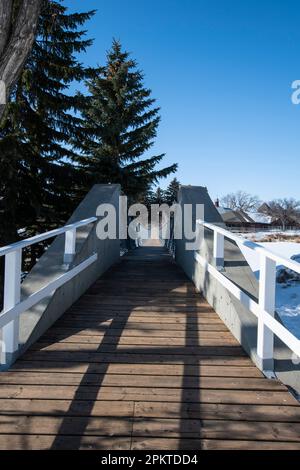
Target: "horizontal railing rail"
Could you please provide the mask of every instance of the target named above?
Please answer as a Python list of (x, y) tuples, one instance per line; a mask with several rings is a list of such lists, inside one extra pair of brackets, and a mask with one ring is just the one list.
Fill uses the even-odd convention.
[(2, 334), (1, 343), (2, 345), (1, 364), (9, 365), (16, 353), (19, 347), (19, 319), (21, 314), (42, 300), (50, 295), (57, 289), (76, 276), (97, 260), (97, 254), (93, 253), (85, 260), (78, 265), (70, 269), (37, 291), (21, 300), (22, 250), (27, 247), (54, 237), (65, 234), (65, 244), (62, 259), (62, 265), (71, 263), (76, 253), (76, 245), (77, 229), (81, 227), (93, 224), (97, 221), (97, 217), (91, 217), (65, 226), (15, 243), (4, 247), (0, 249), (0, 256), (5, 256), (4, 283), (3, 309), (0, 315), (0, 330), (2, 327)]
[[(300, 340), (294, 335), (279, 321), (275, 317), (276, 279), (276, 265), (280, 264), (300, 274), (300, 263), (279, 255), (259, 244), (242, 238), (219, 226), (201, 220), (197, 220), (197, 224), (213, 232), (214, 236), (213, 245), (213, 251), (214, 265), (210, 263), (199, 253), (195, 251), (195, 260), (200, 263), (205, 270), (215, 278), (250, 311), (258, 318), (257, 335), (257, 354), (259, 365), (263, 371), (270, 372), (273, 370), (274, 355), (274, 334), (297, 356), (300, 357)], [(224, 242), (225, 238), (236, 242), (238, 246), (243, 246), (255, 251), (259, 254), (260, 260), (259, 289), (258, 302), (254, 301), (250, 296), (224, 275)]]
[(3, 256), (9, 253), (41, 242), (46, 240), (68, 232), (73, 233), (78, 228), (95, 222), (97, 219), (95, 216), (90, 218), (86, 219), (67, 225), (63, 227), (46, 232), (20, 241), (4, 247), (0, 248), (0, 256)]

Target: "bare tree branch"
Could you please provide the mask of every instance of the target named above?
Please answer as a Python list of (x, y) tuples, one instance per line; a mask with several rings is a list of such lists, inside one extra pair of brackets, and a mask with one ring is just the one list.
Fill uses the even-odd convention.
[(235, 193), (230, 193), (225, 196), (221, 199), (221, 204), (224, 206), (233, 210), (242, 210), (246, 212), (256, 210), (260, 203), (259, 199), (256, 195), (252, 195), (246, 192), (240, 190)]
[(2, 92), (5, 91), (5, 95), (0, 103), (0, 120), (4, 112), (5, 105), (11, 90), (19, 78), (22, 68), (32, 48), (35, 36), (42, 3), (43, 0), (0, 0), (0, 79), (2, 86)]
[(273, 222), (280, 221), (283, 230), (285, 230), (287, 225), (300, 220), (300, 202), (292, 198), (285, 198), (283, 199), (276, 199), (262, 205), (261, 212), (271, 217)]

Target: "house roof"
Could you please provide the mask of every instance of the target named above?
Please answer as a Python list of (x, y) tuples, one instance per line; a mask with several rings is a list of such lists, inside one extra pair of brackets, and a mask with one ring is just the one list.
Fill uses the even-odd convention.
[(252, 212), (250, 213), (251, 217), (255, 223), (257, 223), (270, 224), (272, 219), (271, 218), (271, 217), (264, 214), (262, 214), (258, 212)]
[(258, 223), (269, 224), (271, 221), (271, 217), (261, 214), (257, 212), (246, 212), (242, 210), (233, 210), (229, 208), (222, 207), (217, 208), (225, 223), (244, 223), (253, 224)]
[(250, 216), (243, 211), (231, 210), (233, 209), (223, 207), (219, 207), (218, 210), (223, 219), (224, 222), (230, 223), (254, 223)]

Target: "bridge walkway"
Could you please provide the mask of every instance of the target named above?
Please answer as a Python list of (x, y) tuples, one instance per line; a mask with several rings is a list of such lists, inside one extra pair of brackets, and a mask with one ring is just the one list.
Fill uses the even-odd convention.
[(157, 449), (166, 450), (189, 449), (300, 449), (300, 405), (283, 384), (275, 380), (267, 380), (254, 365), (218, 316), (196, 290), (191, 282), (162, 247), (143, 247), (124, 257), (86, 292), (15, 364), (9, 371), (0, 374), (0, 449)]

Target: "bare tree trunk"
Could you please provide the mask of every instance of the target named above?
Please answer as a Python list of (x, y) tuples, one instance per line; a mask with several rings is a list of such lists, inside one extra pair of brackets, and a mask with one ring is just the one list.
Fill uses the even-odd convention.
[(16, 83), (20, 75), (23, 66), (32, 48), (35, 37), (38, 21), (43, 0), (0, 0), (0, 120), (3, 115), (5, 108), (11, 89)]

